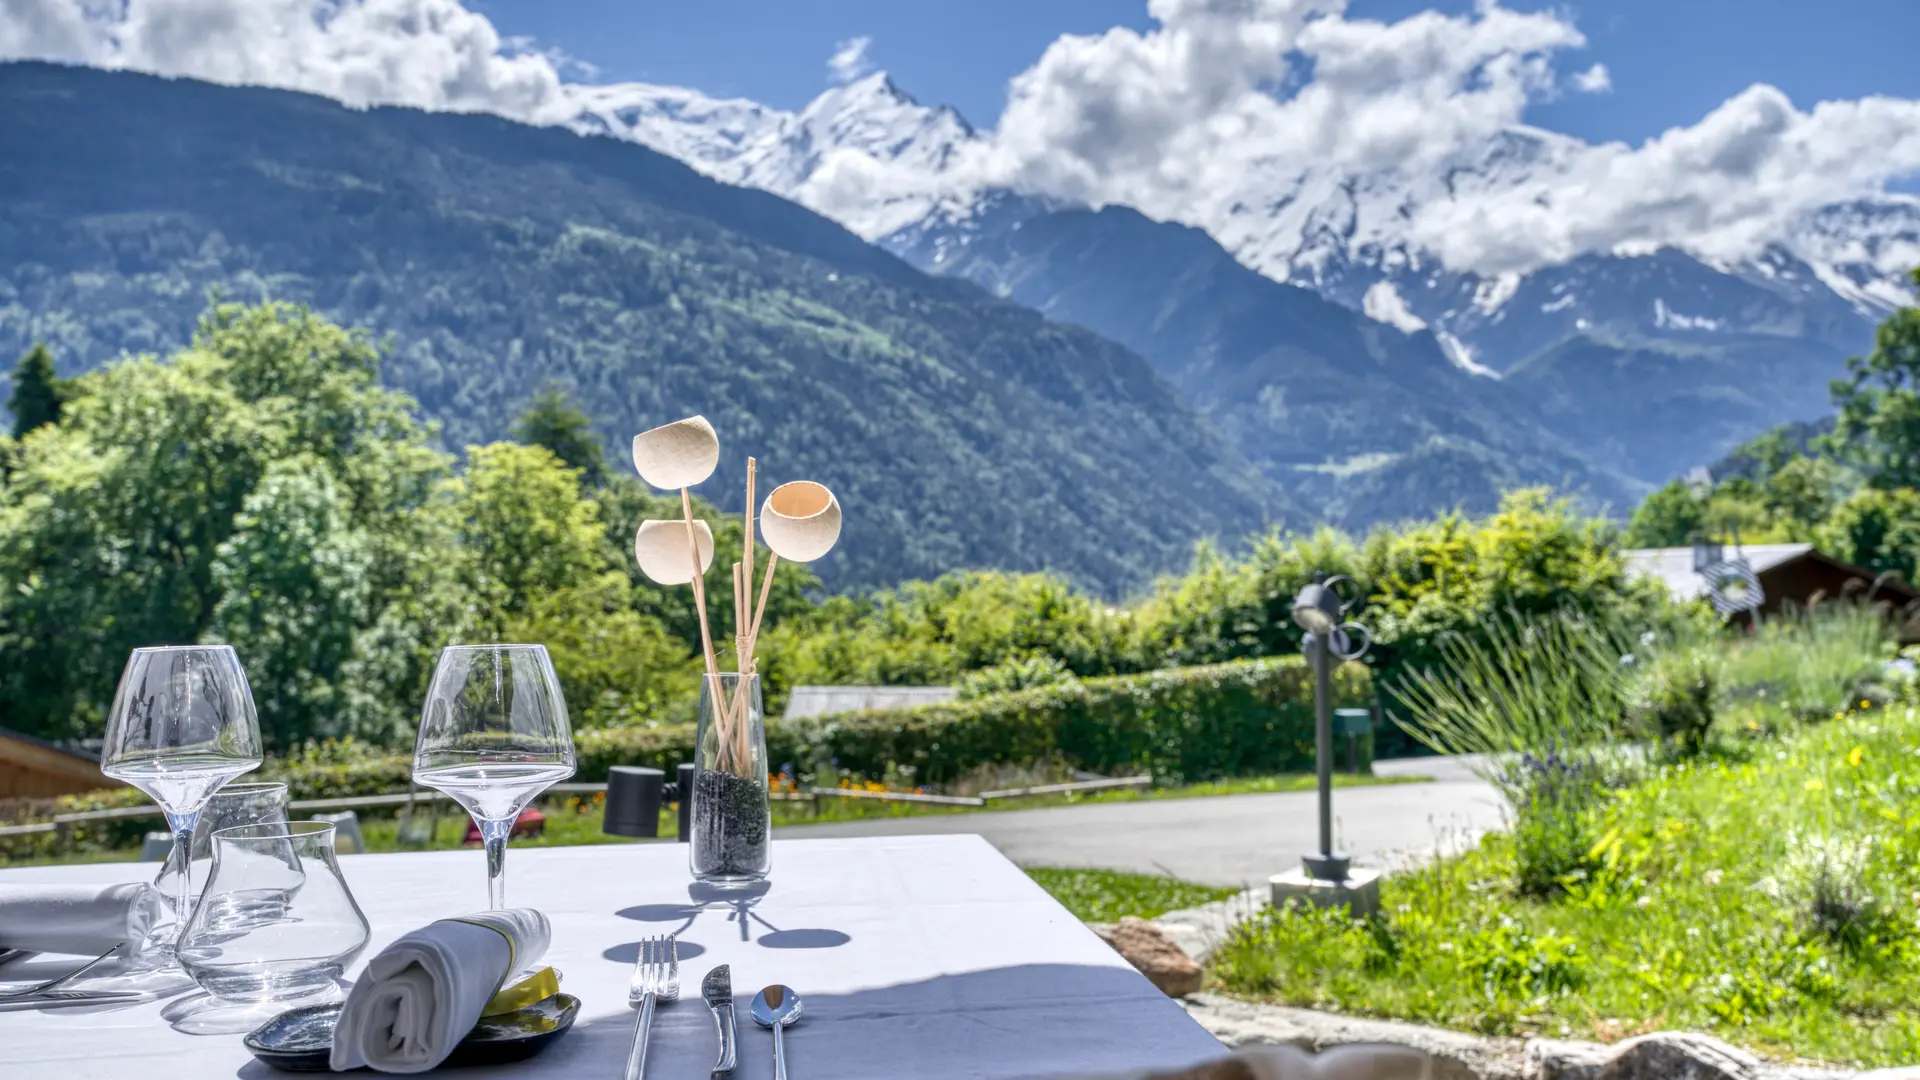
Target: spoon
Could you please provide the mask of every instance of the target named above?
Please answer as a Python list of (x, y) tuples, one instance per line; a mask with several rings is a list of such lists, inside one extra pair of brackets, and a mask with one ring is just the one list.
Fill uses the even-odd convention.
[(766, 987), (755, 996), (751, 1006), (751, 1014), (756, 1023), (773, 1030), (775, 1071), (773, 1080), (787, 1080), (782, 1037), (782, 1029), (798, 1021), (802, 1011), (802, 1001), (794, 991), (783, 985), (775, 984)]

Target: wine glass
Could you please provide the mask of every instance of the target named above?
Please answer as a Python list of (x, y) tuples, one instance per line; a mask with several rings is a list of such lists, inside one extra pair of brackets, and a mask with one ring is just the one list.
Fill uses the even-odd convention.
[(504, 908), (504, 859), (507, 840), (517, 816), (543, 789), (574, 774), (575, 756), (562, 690), (547, 652), (542, 645), (496, 645), (448, 646), (441, 654), (422, 713), (412, 770), (416, 782), (443, 791), (467, 810), (477, 824), (486, 848), (490, 908)]
[[(257, 824), (284, 824), (288, 822), (289, 794), (285, 782), (253, 782), (249, 783), (228, 783), (211, 796), (200, 813), (194, 829), (190, 855), (193, 873), (186, 886), (190, 892), (197, 881), (204, 887), (205, 873), (213, 856), (212, 835), (219, 830)], [(172, 904), (181, 890), (180, 875), (187, 872), (189, 859), (182, 859), (177, 844), (154, 883)], [(180, 909), (176, 915), (183, 923), (192, 912)]]
[(101, 759), (101, 772), (142, 790), (162, 808), (175, 839), (170, 860), (179, 863), (175, 897), (181, 930), (192, 904), (191, 857), (195, 824), (211, 796), (230, 780), (260, 766), (263, 756), (254, 701), (238, 657), (229, 645), (142, 647), (132, 651), (111, 707)]

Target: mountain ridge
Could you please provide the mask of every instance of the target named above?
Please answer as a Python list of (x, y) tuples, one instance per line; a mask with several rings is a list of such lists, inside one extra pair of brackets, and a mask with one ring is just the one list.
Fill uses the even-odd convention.
[[(807, 475), (833, 487), (849, 510), (846, 543), (820, 571), (836, 587), (883, 584), (967, 566), (1054, 570), (1113, 594), (1185, 564), (1193, 543), (1307, 517), (1248, 467), (1141, 358), (1083, 329), (1055, 324), (960, 280), (927, 275), (822, 217), (766, 192), (721, 184), (645, 147), (489, 117), (385, 107), (359, 111), (308, 94), (41, 64), (0, 64), (0, 106), (17, 119), (1, 131), (0, 174), (0, 349), (47, 339), (67, 370), (184, 345), (206, 292), (305, 301), (334, 319), (393, 335), (386, 378), (413, 393), (454, 446), (498, 437), (544, 382), (573, 391), (612, 447), (642, 428), (697, 411), (762, 456), (767, 482)], [(709, 495), (734, 510), (741, 453), (729, 451)]]

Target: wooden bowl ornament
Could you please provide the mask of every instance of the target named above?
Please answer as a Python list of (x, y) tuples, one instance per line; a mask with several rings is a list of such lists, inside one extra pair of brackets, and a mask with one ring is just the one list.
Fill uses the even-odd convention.
[(716, 431), (704, 417), (697, 415), (655, 428), (635, 436), (632, 443), (632, 456), (637, 471), (646, 482), (655, 488), (669, 490), (690, 488), (706, 480), (716, 470), (720, 448)]
[(819, 559), (830, 551), (839, 537), (842, 523), (840, 506), (831, 491), (821, 484), (809, 481), (794, 481), (775, 488), (764, 501), (760, 516), (760, 532), (765, 544), (779, 557), (793, 562), (806, 563)]
[[(644, 520), (638, 529), (634, 545), (635, 559), (646, 577), (661, 585), (683, 585), (693, 581), (692, 559), (688, 550), (688, 529), (684, 519)], [(693, 531), (700, 558), (700, 570), (704, 574), (714, 559), (713, 535), (709, 526), (705, 521), (694, 521)]]

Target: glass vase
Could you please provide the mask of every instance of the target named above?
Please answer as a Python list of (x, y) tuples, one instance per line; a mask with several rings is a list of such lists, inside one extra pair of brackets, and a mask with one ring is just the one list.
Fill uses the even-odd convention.
[(699, 708), (689, 837), (691, 870), (695, 881), (719, 888), (743, 888), (765, 880), (770, 868), (771, 820), (764, 717), (760, 682), (757, 675), (721, 674), (704, 676)]

